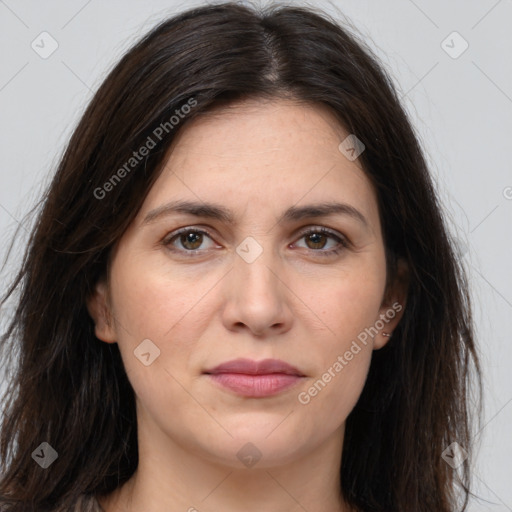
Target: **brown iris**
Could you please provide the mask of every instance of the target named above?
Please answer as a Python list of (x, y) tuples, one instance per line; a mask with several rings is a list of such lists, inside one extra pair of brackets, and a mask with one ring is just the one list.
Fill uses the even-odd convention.
[[(188, 232), (188, 233), (183, 234), (180, 236), (181, 242), (185, 248), (192, 250), (194, 250), (201, 246), (203, 234), (199, 233)], [(186, 244), (190, 244), (195, 246), (192, 247)]]
[(307, 237), (305, 237), (307, 243), (309, 242), (313, 243), (314, 247), (310, 247), (310, 248), (315, 249), (320, 249), (324, 247), (325, 245), (326, 240), (327, 236), (325, 234), (319, 233), (313, 233), (305, 236)]

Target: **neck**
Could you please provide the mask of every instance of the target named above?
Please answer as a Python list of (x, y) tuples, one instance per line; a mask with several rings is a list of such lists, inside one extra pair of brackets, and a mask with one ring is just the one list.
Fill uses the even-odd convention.
[(129, 512), (141, 510), (148, 512), (174, 511), (203, 512), (218, 510), (225, 512), (261, 512), (305, 512), (347, 512), (351, 510), (341, 497), (340, 480), (341, 452), (343, 443), (344, 425), (318, 446), (310, 447), (307, 452), (291, 454), (284, 462), (263, 457), (251, 467), (241, 467), (241, 463), (228, 462), (197, 449), (180, 440), (174, 440), (153, 423), (141, 421), (139, 428), (139, 465), (131, 479), (109, 496), (98, 500), (105, 512)]

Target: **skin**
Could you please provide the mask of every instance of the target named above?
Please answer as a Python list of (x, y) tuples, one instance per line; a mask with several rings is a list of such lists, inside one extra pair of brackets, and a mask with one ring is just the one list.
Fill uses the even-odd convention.
[[(400, 319), (398, 312), (348, 363), (306, 406), (298, 401), (298, 393), (309, 389), (366, 328), (374, 325), (397, 300), (403, 307), (406, 289), (401, 278), (386, 291), (385, 253), (375, 192), (357, 160), (349, 161), (337, 147), (348, 134), (325, 107), (282, 100), (251, 100), (195, 118), (179, 132), (165, 167), (134, 221), (113, 250), (107, 282), (100, 282), (87, 304), (100, 341), (118, 343), (125, 367), (136, 395), (140, 464), (134, 476), (114, 493), (98, 500), (106, 512), (135, 511), (240, 512), (350, 511), (341, 494), (339, 477), (345, 421), (360, 396), (368, 373), (372, 352), (383, 347)], [(247, 398), (212, 383), (204, 370), (238, 357), (283, 359), (306, 374), (295, 387), (270, 397)], [(218, 203), (232, 210), (236, 224), (180, 213), (165, 215), (144, 224), (147, 213), (176, 199)], [(336, 200), (354, 206), (366, 219), (367, 225), (348, 215), (335, 215), (277, 222), (288, 207)], [(324, 226), (350, 242), (339, 254), (322, 257), (322, 253), (340, 245), (335, 238), (320, 235), (310, 242), (300, 231)], [(161, 351), (159, 356), (147, 367), (133, 353), (143, 339), (150, 339)], [(235, 251), (247, 236), (255, 238), (263, 252), (250, 264)], [(249, 441), (261, 452), (261, 459), (249, 469), (235, 455)], [(191, 242), (171, 234), (181, 227), (205, 228), (210, 234)], [(185, 257), (193, 248), (197, 256)]]

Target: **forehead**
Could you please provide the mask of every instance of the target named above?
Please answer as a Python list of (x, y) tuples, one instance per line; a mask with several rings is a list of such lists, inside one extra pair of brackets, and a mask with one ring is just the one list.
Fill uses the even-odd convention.
[(179, 131), (171, 149), (163, 171), (147, 197), (142, 213), (168, 200), (185, 199), (229, 203), (235, 211), (239, 208), (262, 212), (270, 208), (279, 211), (299, 202), (310, 203), (317, 201), (344, 201), (363, 211), (368, 218), (375, 220), (378, 216), (377, 200), (374, 189), (358, 161), (350, 161), (340, 151), (338, 146), (348, 133), (326, 106), (314, 104), (301, 104), (288, 100), (248, 100), (228, 107), (217, 108), (194, 119)]
[(178, 134), (173, 145), (171, 159), (183, 158), (191, 152), (198, 155), (201, 150), (207, 150), (209, 154), (219, 159), (239, 158), (250, 157), (255, 164), (254, 156), (270, 154), (278, 158), (285, 157), (289, 161), (294, 159), (293, 155), (324, 160), (329, 160), (329, 153), (340, 154), (337, 148), (340, 141), (349, 135), (327, 106), (321, 104), (301, 103), (291, 100), (272, 100), (250, 99), (227, 106), (216, 107), (210, 111), (204, 112), (190, 122)]

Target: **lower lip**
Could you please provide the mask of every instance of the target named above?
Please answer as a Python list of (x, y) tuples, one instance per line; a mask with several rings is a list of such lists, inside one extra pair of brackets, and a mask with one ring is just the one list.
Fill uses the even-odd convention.
[(231, 390), (240, 395), (251, 397), (262, 397), (271, 396), (283, 391), (297, 384), (303, 378), (296, 375), (282, 374), (270, 374), (254, 375), (234, 373), (220, 373), (218, 374), (209, 374), (210, 378), (219, 384)]

